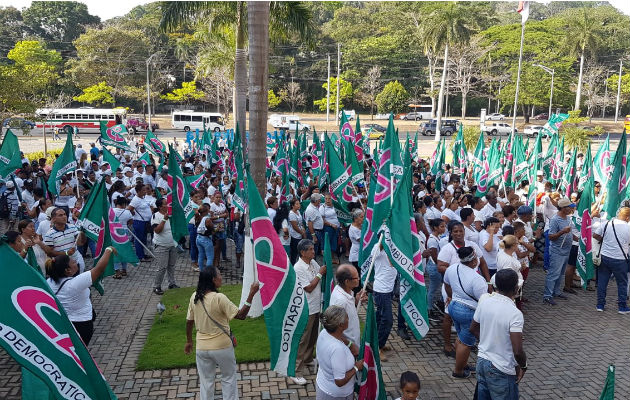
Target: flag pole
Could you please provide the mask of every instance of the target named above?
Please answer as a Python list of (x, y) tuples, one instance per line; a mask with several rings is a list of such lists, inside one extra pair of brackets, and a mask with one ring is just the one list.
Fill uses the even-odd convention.
[(526, 20), (522, 20), (521, 35), (519, 55), (519, 60), (516, 85), (515, 96), (513, 111), (512, 126), (512, 136), (514, 133), (515, 129), (517, 109), (520, 84), (520, 78), (522, 66), (523, 46), (524, 40), (525, 24)]
[(148, 247), (140, 241), (138, 237), (129, 229), (127, 229), (127, 231), (130, 235), (136, 239), (141, 246), (155, 259), (156, 258), (154, 254), (150, 251)]

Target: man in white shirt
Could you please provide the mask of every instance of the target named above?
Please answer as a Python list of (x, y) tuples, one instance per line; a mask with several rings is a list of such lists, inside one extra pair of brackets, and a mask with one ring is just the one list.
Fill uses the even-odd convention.
[(503, 211), (497, 200), (497, 196), (495, 192), (490, 192), (486, 194), (487, 204), (481, 209), (480, 214), (483, 224), (486, 219), (493, 216), (496, 211)]
[(319, 328), (319, 318), (321, 307), (321, 281), (322, 277), (326, 272), (326, 266), (319, 266), (315, 260), (314, 244), (311, 240), (303, 239), (298, 244), (298, 248), (299, 258), (294, 267), (297, 279), (303, 288), (305, 292), (309, 310), (309, 318), (298, 347), (298, 352), (296, 362), (296, 376), (289, 378), (296, 384), (304, 386), (307, 382), (305, 378), (299, 376), (303, 366), (308, 365), (313, 365), (314, 358), (313, 353), (317, 340)]
[(276, 197), (272, 196), (266, 199), (267, 206), (267, 212), (272, 224), (274, 219), (277, 212), (278, 206), (278, 201)]
[[(355, 296), (353, 290), (359, 286), (360, 280), (357, 269), (352, 264), (342, 264), (337, 268), (336, 275), (337, 284), (331, 294), (330, 301), (330, 305), (337, 305), (343, 307), (348, 315), (348, 327), (344, 332), (344, 336), (355, 344), (360, 343), (360, 329), (358, 313), (356, 307), (362, 294), (361, 292)], [(358, 352), (358, 344), (356, 349)]]
[(315, 245), (315, 254), (320, 255), (323, 247), (324, 234), (323, 236), (324, 221), (319, 210), (321, 202), (322, 195), (318, 193), (313, 193), (310, 197), (310, 203), (307, 207), (304, 213), (304, 217), (307, 228), (307, 234), (310, 240), (311, 238)]
[(373, 289), (374, 301), (376, 308), (376, 318), (378, 329), (379, 354), (381, 355), (381, 361), (385, 361), (388, 359), (383, 352), (391, 349), (386, 344), (393, 325), (392, 301), (395, 283), (398, 274), (395, 268), (391, 263), (385, 251), (382, 248), (375, 258), (374, 263), (374, 278)]
[(628, 289), (628, 258), (630, 255), (630, 227), (628, 223), (630, 220), (630, 208), (626, 207), (619, 208), (617, 217), (605, 223), (602, 222), (593, 237), (601, 242), (601, 261), (600, 265), (597, 269), (597, 311), (603, 312), (606, 301), (606, 293), (609, 280), (612, 274), (617, 284), (618, 292), (618, 310), (619, 314), (626, 314), (630, 313), (630, 309), (627, 305)]
[(503, 399), (518, 400), (518, 384), (527, 369), (527, 358), (523, 348), (523, 339), (522, 335), (524, 320), (522, 312), (518, 310), (513, 300), (518, 290), (518, 277), (516, 272), (511, 269), (498, 270), (495, 276), (495, 283), (498, 293), (485, 294), (480, 298), (469, 330), (479, 339), (476, 373), (479, 400)]
[(177, 256), (176, 248), (177, 244), (173, 238), (168, 213), (168, 207), (165, 199), (157, 199), (156, 204), (158, 211), (151, 217), (151, 224), (154, 234), (153, 239), (155, 260), (158, 267), (158, 271), (155, 279), (153, 292), (158, 295), (164, 294), (161, 285), (166, 272), (169, 284), (168, 288), (172, 289), (180, 287), (176, 283), (174, 274), (175, 270), (175, 263)]

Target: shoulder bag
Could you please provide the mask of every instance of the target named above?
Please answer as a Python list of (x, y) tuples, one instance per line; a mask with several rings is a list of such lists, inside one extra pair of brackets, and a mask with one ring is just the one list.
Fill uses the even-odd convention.
[[(630, 261), (629, 257), (624, 250), (623, 247), (620, 242), (616, 233), (615, 225), (614, 224), (614, 219), (612, 223), (613, 231), (614, 235), (618, 245), (621, 251), (624, 256), (624, 259), (628, 262)], [(601, 250), (600, 251), (601, 253)]]
[(466, 295), (476, 302), (478, 302), (478, 299), (475, 297), (469, 294), (464, 288), (460, 277), (459, 270), (459, 265), (457, 265), (457, 274), (460, 286)]
[(606, 231), (608, 224), (611, 221), (607, 221), (605, 225), (604, 230), (602, 234), (602, 241), (597, 241), (598, 249), (597, 253), (595, 255), (595, 251), (593, 251), (593, 264), (598, 267), (601, 263), (601, 247)]
[(206, 308), (204, 303), (204, 299), (201, 299), (201, 303), (204, 310), (206, 314), (215, 325), (224, 333), (230, 338), (233, 347), (236, 348), (237, 346), (237, 341), (231, 330), (227, 330), (220, 324), (217, 321), (211, 317)]

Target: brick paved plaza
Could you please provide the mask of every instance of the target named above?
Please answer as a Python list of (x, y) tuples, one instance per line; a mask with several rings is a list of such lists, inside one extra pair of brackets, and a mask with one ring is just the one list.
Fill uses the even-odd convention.
[[(521, 399), (597, 399), (603, 385), (608, 364), (616, 364), (616, 399), (630, 398), (630, 334), (630, 317), (616, 314), (616, 287), (614, 281), (609, 288), (608, 309), (603, 313), (595, 312), (595, 292), (581, 292), (555, 307), (543, 306), (539, 298), (545, 274), (539, 269), (533, 269), (525, 293), (530, 300), (526, 305), (524, 343), (528, 358), (529, 371), (520, 385)], [(106, 278), (106, 297), (92, 296), (98, 315), (95, 334), (90, 345), (90, 351), (119, 399), (144, 399), (199, 398), (197, 373), (195, 368), (135, 372), (135, 365), (155, 315), (159, 297), (151, 293), (151, 283), (157, 267), (152, 264), (143, 264), (131, 270), (128, 278), (118, 281)], [(390, 340), (394, 350), (383, 364), (386, 389), (392, 399), (398, 397), (397, 382), (402, 371), (412, 370), (418, 373), (422, 381), (421, 399), (471, 399), (475, 384), (475, 379), (455, 380), (450, 375), (454, 360), (443, 355), (440, 328), (434, 324), (427, 337), (422, 342), (410, 341), (405, 342), (393, 334)], [(240, 364), (239, 388), (242, 399), (314, 399), (314, 373), (308, 376), (309, 384), (303, 387), (287, 383), (285, 379), (268, 370), (269, 363)], [(0, 355), (0, 399), (20, 399), (20, 374), (18, 366), (3, 351)], [(176, 276), (181, 287), (196, 285), (195, 275), (186, 256), (182, 255), (178, 261)], [(228, 264), (224, 273), (226, 283), (237, 283), (241, 274)]]

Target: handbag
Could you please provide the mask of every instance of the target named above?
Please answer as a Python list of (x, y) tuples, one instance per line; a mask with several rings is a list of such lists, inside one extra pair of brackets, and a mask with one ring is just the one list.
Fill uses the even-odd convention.
[(232, 343), (232, 345), (235, 349), (237, 346), (237, 341), (230, 328), (229, 332), (220, 324), (214, 319), (212, 318), (208, 312), (202, 299), (201, 303), (204, 310), (206, 314), (215, 325), (224, 333), (229, 337)]

